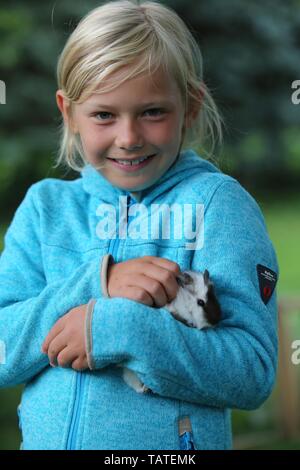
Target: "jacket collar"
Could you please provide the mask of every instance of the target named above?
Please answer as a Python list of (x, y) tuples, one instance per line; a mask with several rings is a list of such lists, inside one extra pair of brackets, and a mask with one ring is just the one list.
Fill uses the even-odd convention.
[(137, 202), (142, 202), (147, 205), (152, 202), (164, 193), (169, 191), (177, 184), (193, 175), (203, 172), (220, 172), (220, 170), (211, 163), (205, 160), (192, 150), (185, 150), (180, 153), (177, 158), (167, 172), (160, 177), (154, 184), (147, 188), (138, 192), (131, 193), (127, 190), (113, 186), (104, 176), (90, 165), (85, 166), (81, 173), (83, 188), (86, 192), (98, 198), (107, 203), (113, 204), (117, 204), (120, 196), (130, 196)]

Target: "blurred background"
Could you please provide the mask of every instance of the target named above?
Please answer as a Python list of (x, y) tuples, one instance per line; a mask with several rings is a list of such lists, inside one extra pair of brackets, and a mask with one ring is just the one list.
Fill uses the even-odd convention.
[[(292, 103), (292, 83), (300, 78), (300, 0), (166, 0), (160, 2), (174, 8), (188, 24), (200, 44), (204, 58), (205, 81), (212, 92), (226, 123), (225, 144), (218, 157), (218, 165), (225, 172), (236, 178), (256, 199), (264, 214), (270, 236), (277, 252), (280, 269), (280, 278), (278, 283), (280, 352), (277, 382), (272, 395), (260, 409), (251, 412), (233, 410), (234, 449), (300, 449), (300, 366), (292, 363), (292, 342), (300, 339), (300, 216), (300, 105)], [(78, 174), (53, 167), (58, 147), (58, 129), (60, 118), (55, 99), (56, 85), (56, 62), (66, 40), (82, 16), (103, 2), (94, 0), (22, 1), (10, 0), (9, 4), (0, 4), (0, 79), (6, 83), (6, 104), (0, 104), (0, 253), (3, 248), (3, 236), (12, 217), (30, 185), (43, 178), (52, 177), (74, 179)], [(0, 391), (0, 449), (19, 449), (20, 443), (16, 410), (22, 390), (21, 386)]]

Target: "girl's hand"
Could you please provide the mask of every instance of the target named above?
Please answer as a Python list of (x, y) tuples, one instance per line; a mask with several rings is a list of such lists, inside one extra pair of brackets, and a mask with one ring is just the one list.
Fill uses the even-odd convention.
[(107, 286), (109, 297), (124, 297), (154, 307), (162, 307), (173, 300), (176, 296), (179, 286), (176, 280), (176, 275), (180, 274), (180, 268), (178, 264), (167, 259), (151, 256), (146, 256), (110, 265), (107, 274)]
[(57, 365), (63, 367), (71, 367), (76, 370), (83, 370), (88, 368), (85, 346), (85, 317), (87, 305), (82, 305), (72, 309), (57, 321), (48, 334), (42, 346), (42, 351), (49, 356), (50, 365), (54, 367)]

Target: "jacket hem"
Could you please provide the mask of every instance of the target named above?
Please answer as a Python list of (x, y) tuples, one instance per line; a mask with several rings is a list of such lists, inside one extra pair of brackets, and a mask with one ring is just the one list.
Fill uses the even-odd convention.
[(85, 327), (85, 342), (87, 361), (90, 370), (94, 370), (94, 362), (92, 356), (92, 336), (91, 332), (92, 326), (92, 320), (94, 308), (96, 301), (95, 299), (92, 299), (88, 302), (86, 310)]
[(107, 274), (108, 266), (114, 262), (114, 258), (113, 257), (110, 253), (103, 256), (101, 267), (101, 275), (100, 273), (101, 281), (101, 286), (102, 292), (104, 297), (108, 298), (109, 296), (107, 282)]

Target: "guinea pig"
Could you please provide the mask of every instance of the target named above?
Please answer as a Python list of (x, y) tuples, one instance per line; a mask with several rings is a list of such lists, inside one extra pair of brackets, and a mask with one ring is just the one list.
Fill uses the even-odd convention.
[[(174, 300), (164, 306), (170, 312), (174, 318), (188, 326), (196, 328), (200, 330), (204, 328), (215, 327), (221, 319), (221, 309), (218, 301), (215, 295), (214, 288), (209, 276), (209, 273), (206, 269), (204, 272), (186, 271), (180, 274), (176, 277), (179, 287), (177, 294)], [(152, 391), (143, 384), (134, 372), (120, 364), (119, 367), (123, 367), (123, 380), (138, 393), (144, 393)]]

